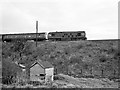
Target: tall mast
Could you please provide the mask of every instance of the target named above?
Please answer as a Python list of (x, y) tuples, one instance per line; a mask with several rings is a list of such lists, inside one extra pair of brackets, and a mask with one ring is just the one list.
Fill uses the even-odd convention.
[(38, 21), (36, 21), (36, 48), (37, 46), (37, 39), (38, 27)]

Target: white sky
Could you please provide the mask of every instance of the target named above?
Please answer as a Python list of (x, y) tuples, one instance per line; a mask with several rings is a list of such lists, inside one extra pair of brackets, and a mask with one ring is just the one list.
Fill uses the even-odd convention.
[(61, 31), (86, 31), (87, 37), (89, 40), (92, 39), (117, 39), (118, 37), (118, 1), (120, 0), (4, 0), (0, 2), (1, 9), (0, 7), (0, 11), (0, 21), (0, 33), (32, 33), (36, 31), (35, 26), (36, 20), (40, 21), (39, 22), (39, 32)]

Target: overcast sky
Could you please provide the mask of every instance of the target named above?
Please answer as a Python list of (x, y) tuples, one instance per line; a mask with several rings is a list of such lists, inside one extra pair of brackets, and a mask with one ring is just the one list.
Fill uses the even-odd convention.
[(35, 28), (35, 24), (37, 19), (39, 23), (39, 32), (61, 31), (86, 31), (87, 37), (89, 40), (92, 39), (117, 39), (118, 37), (118, 1), (120, 0), (3, 0), (0, 5), (2, 7), (0, 10), (1, 14), (0, 12), (0, 33), (32, 33), (36, 31)]

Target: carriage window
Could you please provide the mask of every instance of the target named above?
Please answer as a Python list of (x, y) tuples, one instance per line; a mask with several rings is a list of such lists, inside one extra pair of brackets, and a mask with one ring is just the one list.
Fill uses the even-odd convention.
[(51, 36), (55, 36), (55, 34), (51, 34)]
[(69, 34), (65, 33), (64, 35), (67, 36)]
[(45, 74), (39, 74), (39, 76), (45, 76)]
[(49, 34), (49, 36), (55, 36), (55, 34)]

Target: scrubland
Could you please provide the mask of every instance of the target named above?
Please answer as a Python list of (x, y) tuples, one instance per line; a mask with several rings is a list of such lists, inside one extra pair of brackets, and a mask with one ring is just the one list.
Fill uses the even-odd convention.
[[(6, 43), (2, 43), (2, 50), (1, 48), (2, 54), (1, 53), (3, 62), (5, 61), (4, 66), (9, 65), (5, 63), (17, 62), (16, 61), (20, 63), (28, 64), (33, 61), (39, 59), (48, 61), (53, 65), (55, 69), (54, 74), (57, 75), (61, 74), (63, 76), (61, 77), (69, 78), (68, 82), (61, 80), (55, 80), (54, 85), (52, 86), (59, 87), (59, 85), (57, 84), (56, 86), (56, 83), (66, 83), (65, 86), (66, 87), (88, 87), (86, 88), (95, 87), (93, 88), (100, 87), (117, 87), (120, 77), (118, 71), (118, 62), (120, 58), (120, 51), (118, 47), (119, 47), (118, 40), (112, 40), (104, 41), (106, 40), (100, 41), (84, 41), (80, 40), (82, 41), (56, 41), (58, 42), (48, 41), (38, 42), (36, 48), (36, 43), (34, 42), (22, 42)], [(4, 74), (7, 76), (8, 73), (5, 72), (11, 71), (12, 68), (16, 68), (10, 66), (11, 68), (9, 71), (8, 68), (3, 67), (4, 69)], [(17, 70), (15, 71), (14, 69), (14, 72), (17, 72)], [(69, 76), (64, 76), (67, 75)], [(70, 78), (71, 76), (71, 80)], [(84, 82), (85, 80), (85, 84)]]

